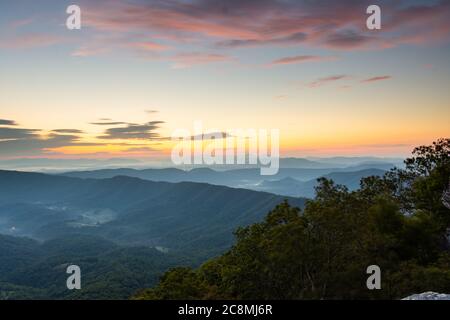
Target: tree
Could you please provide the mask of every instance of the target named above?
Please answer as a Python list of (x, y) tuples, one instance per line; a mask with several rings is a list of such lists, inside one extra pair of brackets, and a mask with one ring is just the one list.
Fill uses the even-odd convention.
[(206, 286), (199, 278), (196, 271), (190, 268), (180, 267), (172, 269), (164, 274), (156, 288), (148, 290), (141, 291), (138, 295), (133, 298), (138, 299), (154, 299), (175, 300), (186, 299), (188, 300), (201, 299), (206, 291)]
[[(424, 146), (414, 149), (412, 158), (405, 160), (406, 168), (389, 171), (384, 177), (371, 177), (361, 180), (361, 189), (351, 192), (346, 188), (324, 178), (319, 179), (315, 198), (307, 202), (304, 210), (292, 207), (285, 201), (269, 212), (264, 221), (236, 230), (236, 244), (220, 257), (208, 261), (196, 270), (181, 268), (174, 269), (165, 274), (158, 285), (139, 297), (161, 299), (351, 299), (400, 298), (419, 291), (428, 290), (450, 291), (450, 254), (447, 247), (442, 246), (443, 232), (448, 225), (450, 212), (443, 204), (448, 204), (448, 192), (441, 195), (449, 180), (450, 170), (449, 153), (450, 139), (440, 139), (431, 146)], [(366, 267), (374, 264), (380, 266), (383, 273), (383, 290), (368, 290), (366, 286)]]

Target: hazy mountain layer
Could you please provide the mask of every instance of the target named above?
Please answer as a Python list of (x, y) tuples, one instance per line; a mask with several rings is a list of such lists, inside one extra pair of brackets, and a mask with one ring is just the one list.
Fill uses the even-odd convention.
[[(284, 197), (268, 193), (191, 182), (173, 183), (148, 181), (135, 178), (120, 176), (109, 179), (83, 179), (22, 172), (0, 171), (0, 232), (12, 235), (22, 235), (44, 240), (71, 234), (88, 234), (100, 236), (120, 244), (158, 246), (175, 250), (185, 251), (195, 247), (196, 253), (208, 255), (223, 251), (231, 245), (233, 238), (232, 233), (237, 227), (247, 225), (259, 220), (273, 207), (283, 201)], [(302, 206), (305, 200), (298, 198), (288, 198), (289, 202), (296, 206)]]
[[(277, 194), (296, 197), (300, 195), (304, 197), (313, 198), (315, 194), (315, 188), (318, 184), (317, 179), (313, 179), (308, 181), (301, 181), (291, 178), (286, 178), (279, 180), (267, 180), (253, 187), (254, 190), (271, 192)], [(336, 184), (340, 184), (346, 186), (351, 191), (358, 189), (360, 185), (360, 179), (371, 176), (382, 176), (386, 171), (379, 169), (368, 169), (354, 172), (335, 172), (322, 176), (325, 178), (333, 180)]]

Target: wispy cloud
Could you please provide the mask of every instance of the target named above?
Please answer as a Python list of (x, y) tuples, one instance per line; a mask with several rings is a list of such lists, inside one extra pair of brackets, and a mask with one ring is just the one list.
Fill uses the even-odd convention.
[(106, 53), (110, 51), (108, 48), (104, 47), (93, 47), (83, 46), (83, 47), (76, 49), (71, 55), (75, 57), (86, 57), (95, 56)]
[[(90, 124), (94, 125), (107, 126), (127, 125), (131, 125), (131, 123), (118, 121), (110, 121), (110, 119), (106, 119), (102, 122), (91, 122)], [(102, 120), (101, 118), (100, 120)]]
[(362, 80), (361, 79), (361, 83), (368, 83), (375, 82), (379, 81), (388, 80), (392, 78), (392, 76), (386, 75), (384, 76), (378, 76), (369, 78)]
[(217, 1), (193, 0), (188, 2), (180, 0), (168, 1), (155, 0), (143, 2), (107, 2), (101, 1), (91, 4), (85, 15), (85, 23), (96, 30), (127, 33), (134, 32), (146, 32), (159, 35), (159, 37), (178, 41), (187, 38), (197, 41), (206, 41), (215, 43), (217, 47), (225, 47), (230, 48), (256, 46), (284, 46), (305, 44), (342, 50), (369, 49), (377, 50), (405, 43), (421, 43), (434, 38), (445, 40), (449, 34), (450, 18), (450, 3), (446, 0), (421, 5), (404, 1), (380, 1), (384, 9), (383, 26), (385, 32), (376, 34), (366, 29), (364, 21), (365, 17), (364, 12), (368, 5), (373, 3), (369, 0), (356, 1), (352, 0), (297, 1), (255, 0), (248, 1), (236, 0), (221, 0)]
[[(81, 130), (72, 128), (54, 129), (50, 131), (45, 131), (40, 129), (24, 128), (20, 128), (15, 121), (2, 119), (0, 121), (0, 158), (7, 157), (32, 156), (39, 156), (53, 154), (62, 154), (69, 149), (77, 151), (80, 147), (90, 151), (107, 150), (112, 147), (119, 152), (125, 152), (129, 149), (139, 148), (141, 153), (145, 150), (150, 151), (157, 142), (154, 141), (162, 141), (168, 139), (160, 136), (158, 130), (163, 121), (153, 121), (142, 124), (136, 124), (125, 122), (99, 122), (103, 126), (109, 126), (101, 136), (93, 136)], [(134, 149), (133, 154), (138, 150)]]
[(36, 129), (13, 128), (10, 127), (0, 127), (0, 140), (21, 139), (33, 138), (38, 137), (40, 130)]
[(269, 39), (263, 39), (265, 38), (257, 39), (237, 39), (220, 41), (216, 43), (216, 46), (220, 48), (235, 48), (246, 47), (269, 46), (267, 45), (276, 46), (289, 46), (298, 45), (306, 42), (308, 38), (307, 34), (302, 32), (298, 32), (290, 35)]
[(54, 45), (64, 40), (61, 37), (49, 34), (40, 34), (34, 33), (36, 34), (29, 34), (19, 35), (14, 37), (10, 37), (3, 40), (0, 44), (0, 48), (13, 49), (26, 49), (38, 47), (44, 47)]
[(17, 123), (16, 122), (12, 120), (0, 119), (0, 125), (13, 126), (17, 126)]
[(55, 133), (68, 134), (82, 134), (83, 132), (82, 130), (74, 129), (56, 129), (51, 131)]
[(23, 156), (40, 155), (48, 153), (50, 149), (66, 146), (83, 145), (91, 145), (91, 143), (85, 143), (80, 141), (80, 137), (78, 135), (68, 134), (60, 134), (53, 132), (49, 134), (45, 134), (39, 129), (16, 128), (6, 127), (0, 127), (0, 157), (9, 156)]
[[(450, 31), (450, 2), (445, 0), (422, 3), (414, 1), (392, 1), (382, 0), (378, 2), (383, 8), (383, 32), (373, 33), (365, 27), (365, 10), (372, 0), (323, 0), (319, 1), (241, 0), (220, 0), (216, 1), (200, 0), (181, 0), (165, 1), (157, 0), (139, 1), (79, 0), (83, 8), (83, 25), (91, 31), (92, 37), (104, 36), (101, 45), (91, 39), (81, 43), (80, 48), (73, 52), (73, 56), (84, 57), (117, 50), (132, 50), (149, 54), (171, 50), (178, 52), (185, 43), (200, 43), (205, 47), (214, 47), (218, 49), (263, 46), (274, 46), (281, 47), (301, 45), (342, 50), (379, 50), (405, 44), (420, 45), (426, 43), (449, 41)], [(24, 49), (34, 47), (53, 45), (65, 40), (54, 33), (42, 34), (19, 34), (3, 40), (2, 48)], [(33, 22), (33, 18), (26, 18), (10, 23), (16, 28), (28, 25)], [(223, 60), (208, 60), (213, 63)]]
[[(353, 77), (349, 75), (342, 74), (340, 75), (336, 75), (320, 78), (308, 83), (307, 84), (308, 87), (313, 88), (322, 86), (331, 83), (338, 82), (342, 80), (350, 80), (355, 77)], [(361, 83), (370, 83), (387, 80), (392, 79), (392, 76), (388, 75), (384, 75), (382, 76), (378, 76), (367, 78), (360, 80), (359, 81)], [(341, 89), (348, 89), (352, 87), (348, 84), (343, 84), (338, 87)], [(352, 79), (357, 81), (359, 80), (356, 79)]]
[(229, 62), (234, 60), (231, 56), (219, 54), (211, 53), (206, 53), (196, 52), (194, 53), (181, 53), (174, 56), (171, 59), (174, 68), (187, 68), (195, 65), (199, 65), (212, 63), (217, 62)]
[(398, 143), (384, 143), (382, 144), (366, 144), (356, 145), (356, 147), (373, 148), (394, 148), (407, 147), (411, 147), (411, 145), (410, 144)]
[(25, 19), (20, 19), (12, 21), (9, 25), (11, 28), (16, 29), (25, 26), (29, 25), (35, 20), (32, 18), (23, 18)]
[(286, 57), (275, 60), (268, 64), (270, 66), (283, 65), (296, 64), (312, 62), (331, 61), (335, 60), (338, 58), (334, 56), (326, 56), (304, 55), (298, 55), (300, 56), (296, 56)]
[(151, 147), (131, 147), (125, 150), (128, 153), (146, 153), (150, 151), (155, 151), (159, 150)]
[(133, 42), (129, 44), (130, 46), (140, 50), (147, 51), (165, 51), (170, 49), (170, 47), (169, 46), (150, 41), (144, 41), (142, 42)]
[(308, 87), (313, 88), (321, 86), (329, 83), (336, 82), (342, 80), (347, 79), (351, 76), (345, 75), (333, 75), (335, 76), (323, 77), (325, 78), (320, 78), (312, 82), (308, 83)]
[(235, 136), (231, 134), (224, 131), (214, 131), (216, 132), (201, 133), (203, 134), (194, 135), (186, 137), (175, 137), (175, 139), (179, 139), (198, 140), (207, 140), (224, 139), (232, 137), (234, 137)]
[(129, 123), (123, 126), (119, 127), (115, 127), (106, 129), (103, 135), (96, 137), (101, 139), (105, 139), (128, 140), (130, 139), (135, 140), (157, 140), (161, 138), (160, 134), (156, 131), (159, 129), (160, 125), (164, 123), (163, 121), (153, 121), (143, 124), (131, 124)]
[(361, 48), (366, 48), (375, 43), (380, 43), (381, 41), (380, 39), (373, 36), (366, 35), (361, 32), (359, 32), (352, 30), (343, 30), (328, 34), (324, 39), (323, 44), (327, 47), (335, 49), (348, 50), (356, 49)]

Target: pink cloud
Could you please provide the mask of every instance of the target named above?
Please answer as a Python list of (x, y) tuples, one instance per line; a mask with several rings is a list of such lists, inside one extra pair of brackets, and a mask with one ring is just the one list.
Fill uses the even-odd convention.
[(250, 30), (242, 29), (227, 23), (221, 23), (214, 20), (220, 17), (219, 13), (211, 16), (204, 7), (200, 7), (193, 5), (188, 5), (178, 1), (168, 2), (156, 2), (144, 4), (130, 3), (122, 3), (116, 2), (111, 5), (106, 6), (102, 5), (93, 7), (86, 12), (84, 21), (88, 26), (107, 31), (121, 31), (125, 32), (141, 30), (142, 31), (157, 31), (160, 33), (167, 33), (186, 32), (215, 37), (249, 37), (257, 35)]
[(50, 46), (58, 43), (64, 40), (60, 37), (48, 34), (24, 34), (26, 35), (21, 35), (14, 38), (5, 39), (1, 44), (0, 42), (0, 47), (10, 49), (25, 49), (37, 47), (41, 47)]
[(360, 81), (363, 83), (368, 83), (375, 82), (379, 81), (388, 80), (392, 78), (392, 76), (387, 75), (385, 76), (379, 76), (373, 77), (366, 79)]
[(330, 61), (338, 59), (336, 58), (338, 57), (330, 56), (325, 57), (321, 56), (305, 55), (301, 55), (299, 56), (285, 57), (273, 61), (268, 65), (271, 66), (280, 65), (295, 64), (311, 62)]
[(89, 47), (81, 47), (73, 52), (71, 55), (75, 57), (85, 57), (94, 56), (105, 53), (109, 51), (107, 48)]
[(14, 29), (16, 29), (30, 24), (35, 20), (32, 18), (24, 18), (26, 19), (22, 19), (16, 20), (10, 23), (10, 27)]
[(112, 5), (93, 7), (86, 12), (84, 21), (89, 26), (100, 30), (128, 32), (140, 30), (173, 35), (183, 33), (191, 36), (216, 38), (223, 41), (218, 45), (233, 47), (263, 45), (268, 44), (279, 45), (296, 44), (306, 41), (312, 41), (315, 35), (328, 32), (361, 19), (361, 11), (349, 10), (349, 5), (336, 6), (334, 2), (330, 2), (328, 6), (307, 6), (300, 3), (263, 0), (259, 1), (239, 1), (233, 0), (213, 2), (198, 0), (188, 4), (180, 1), (164, 2), (155, 2), (144, 4), (116, 2)]
[[(415, 45), (448, 42), (450, 38), (450, 0), (445, 0), (424, 5), (412, 5), (406, 1), (394, 1), (380, 0), (379, 4), (383, 10), (383, 19), (382, 30), (376, 32), (368, 30), (365, 25), (365, 10), (372, 0), (352, 0), (288, 1), (266, 0), (219, 0), (215, 1), (201, 0), (180, 0), (164, 1), (158, 0), (138, 1), (104, 0), (94, 1), (80, 0), (80, 4), (83, 8), (83, 28), (94, 30), (93, 34), (115, 35), (108, 43), (110, 47), (148, 52), (154, 52), (172, 49), (187, 42), (223, 49), (244, 47), (267, 46), (281, 47), (302, 45), (339, 50), (381, 50), (404, 44)], [(51, 45), (59, 41), (56, 36), (46, 35), (9, 38), (1, 47), (22, 48)], [(298, 56), (272, 62), (277, 65), (317, 61), (312, 58), (308, 61)], [(161, 39), (170, 44), (161, 44), (151, 41), (142, 41), (142, 37), (153, 39)], [(31, 23), (30, 19), (14, 22), (18, 26)]]
[(130, 43), (130, 46), (141, 50), (148, 51), (164, 51), (170, 49), (170, 47), (165, 45), (160, 44), (150, 41), (146, 41), (142, 42), (134, 42)]
[[(404, 44), (413, 45), (421, 45), (425, 43), (449, 41), (450, 23), (450, 1), (445, 0), (429, 5), (415, 6), (403, 1), (394, 1), (380, 0), (379, 4), (383, 11), (383, 21), (382, 30), (376, 32), (368, 30), (365, 25), (365, 10), (372, 0), (346, 0), (296, 1), (254, 0), (250, 1), (234, 0), (219, 0), (215, 1), (199, 0), (186, 1), (182, 0), (164, 1), (157, 0), (141, 2), (113, 0), (115, 1), (84, 2), (83, 25), (90, 28), (100, 33), (126, 36), (129, 41), (129, 45), (115, 45), (121, 48), (136, 50), (141, 54), (147, 54), (147, 58), (156, 58), (152, 52), (174, 49), (187, 43), (200, 44), (210, 48), (229, 49), (244, 47), (269, 46), (280, 47), (304, 45), (315, 47), (346, 51), (361, 50), (382, 50)], [(313, 58), (304, 58), (300, 56), (283, 58), (271, 63), (277, 65), (318, 61)], [(151, 41), (146, 44), (139, 39), (138, 34), (155, 39), (161, 39), (170, 44), (158, 45)], [(212, 61), (223, 61), (218, 56), (200, 60)]]
[(217, 62), (229, 62), (233, 61), (233, 58), (227, 55), (218, 54), (204, 53), (182, 53), (174, 56), (170, 59), (174, 64), (173, 65), (174, 68), (187, 68), (196, 65), (207, 64)]
[(321, 86), (332, 82), (336, 82), (342, 80), (347, 79), (350, 77), (347, 75), (334, 75), (336, 76), (323, 77), (325, 78), (320, 78), (312, 82), (308, 83), (308, 87), (313, 88)]
[(119, 50), (127, 49), (131, 49), (144, 58), (153, 58), (151, 59), (159, 58), (153, 54), (155, 53), (170, 50), (170, 46), (147, 40), (141, 40), (142, 36), (133, 37), (121, 35), (107, 36), (103, 34), (101, 35), (95, 35), (82, 46), (73, 52), (71, 56), (86, 57), (93, 56)]

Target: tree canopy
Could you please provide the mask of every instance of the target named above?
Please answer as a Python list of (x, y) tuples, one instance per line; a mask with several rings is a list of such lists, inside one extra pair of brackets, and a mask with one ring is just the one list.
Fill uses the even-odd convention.
[[(169, 270), (154, 288), (141, 291), (133, 299), (387, 299), (400, 298), (413, 293), (433, 290), (450, 292), (450, 260), (449, 243), (446, 234), (450, 225), (450, 210), (445, 206), (450, 174), (450, 139), (441, 139), (428, 146), (422, 146), (414, 149), (412, 157), (406, 160), (404, 169), (393, 169), (382, 177), (370, 177), (362, 179), (360, 189), (352, 192), (330, 180), (320, 178), (315, 198), (307, 202), (303, 210), (293, 207), (286, 201), (275, 207), (263, 221), (237, 230), (235, 245), (223, 255), (208, 261), (197, 269), (177, 268)], [(382, 273), (382, 290), (368, 290), (366, 286), (366, 268), (370, 265), (379, 265)]]

